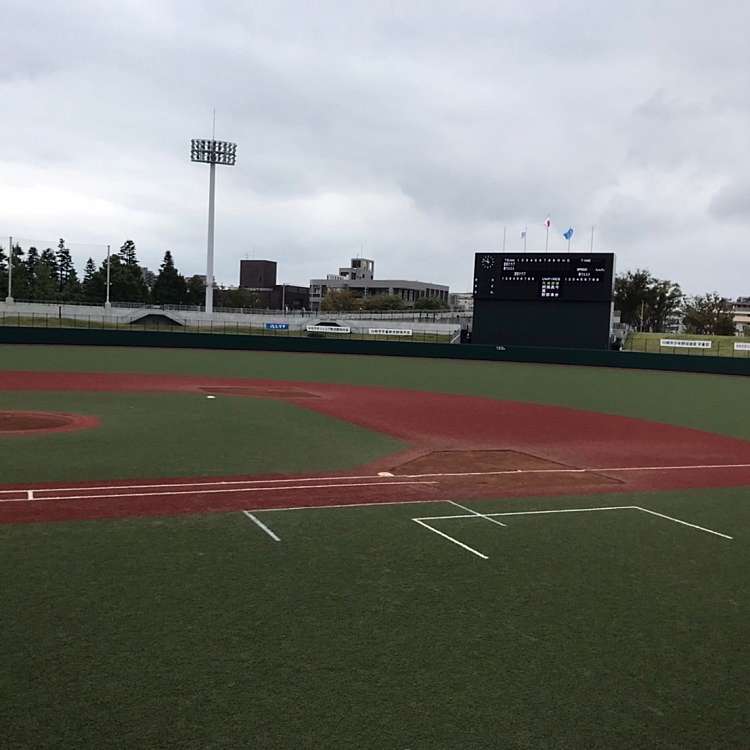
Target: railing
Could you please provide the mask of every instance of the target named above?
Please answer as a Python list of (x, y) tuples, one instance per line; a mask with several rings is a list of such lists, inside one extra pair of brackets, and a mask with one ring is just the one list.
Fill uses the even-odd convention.
[[(271, 329), (261, 322), (217, 321), (188, 320), (183, 324), (171, 322), (164, 315), (162, 320), (131, 323), (117, 318), (107, 319), (99, 315), (81, 315), (30, 313), (8, 313), (0, 311), (0, 326), (39, 328), (56, 328), (153, 331), (168, 332), (178, 335), (182, 333), (206, 333), (248, 335), (275, 337), (302, 337), (381, 341), (407, 341), (415, 343), (458, 343), (461, 330), (412, 330), (411, 336), (380, 334), (370, 334), (367, 327), (350, 326), (351, 333), (337, 333), (335, 327), (329, 332), (316, 331), (308, 333), (303, 326), (299, 328)], [(321, 316), (313, 316), (317, 320)]]

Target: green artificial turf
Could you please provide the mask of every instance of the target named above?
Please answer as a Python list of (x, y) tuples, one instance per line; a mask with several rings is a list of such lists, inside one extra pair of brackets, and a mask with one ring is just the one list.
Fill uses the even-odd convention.
[(606, 368), (367, 356), (133, 348), (0, 345), (0, 369), (15, 370), (172, 373), (372, 385), (474, 395), (560, 405), (665, 422), (750, 439), (750, 424), (744, 407), (750, 394), (750, 377), (612, 369)]
[(34, 436), (0, 436), (0, 483), (168, 477), (282, 473), (348, 469), (400, 450), (404, 444), (387, 436), (282, 401), (218, 396), (214, 400), (197, 393), (15, 392), (0, 390), (0, 410), (55, 411), (97, 416), (102, 424), (96, 428)]
[(282, 539), (276, 543), (241, 513), (0, 527), (0, 589), (3, 593), (3, 667), (0, 671), (2, 746), (17, 748), (354, 748), (432, 750), (499, 748), (746, 748), (750, 725), (746, 698), (750, 660), (746, 625), (750, 619), (750, 489), (482, 502), (481, 511), (637, 504), (733, 535), (731, 541), (635, 511), (505, 517), (506, 529), (479, 518), (432, 522), (490, 557), (482, 560), (409, 520), (415, 515), (449, 515), (462, 512), (449, 504), (267, 512), (261, 517)]

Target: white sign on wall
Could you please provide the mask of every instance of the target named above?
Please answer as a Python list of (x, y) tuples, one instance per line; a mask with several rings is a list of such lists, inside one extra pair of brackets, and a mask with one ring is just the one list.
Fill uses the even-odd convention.
[(750, 342), (735, 342), (734, 345), (734, 351), (750, 351)]
[(712, 342), (708, 340), (672, 339), (660, 339), (660, 346), (663, 347), (686, 348), (695, 348), (708, 349), (712, 348)]
[(413, 334), (411, 329), (380, 328), (369, 328), (367, 332), (371, 335), (402, 336), (412, 336)]
[(317, 332), (339, 334), (351, 334), (351, 328), (342, 326), (309, 325), (305, 327), (307, 332)]

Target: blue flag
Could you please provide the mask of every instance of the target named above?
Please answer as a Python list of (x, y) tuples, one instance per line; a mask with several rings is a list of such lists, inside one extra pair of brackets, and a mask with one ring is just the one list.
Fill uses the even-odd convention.
[(567, 231), (563, 233), (563, 235), (564, 239), (569, 240), (571, 239), (574, 233), (574, 229), (573, 227), (569, 227)]

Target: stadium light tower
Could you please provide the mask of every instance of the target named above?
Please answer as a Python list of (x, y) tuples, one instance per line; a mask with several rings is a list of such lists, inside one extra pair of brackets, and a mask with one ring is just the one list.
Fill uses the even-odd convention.
[(234, 166), (236, 161), (237, 144), (223, 141), (200, 139), (193, 139), (191, 143), (191, 161), (210, 164), (208, 231), (205, 312), (213, 313), (213, 293), (214, 281), (213, 266), (214, 246), (215, 164)]

